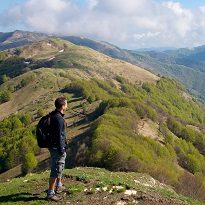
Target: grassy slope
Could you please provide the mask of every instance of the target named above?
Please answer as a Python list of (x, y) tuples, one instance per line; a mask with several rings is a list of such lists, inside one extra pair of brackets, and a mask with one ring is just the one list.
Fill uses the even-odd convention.
[[(132, 82), (151, 82), (155, 83), (159, 78), (145, 70), (122, 61), (116, 60), (87, 48), (73, 45), (72, 43), (58, 39), (52, 39), (35, 43), (31, 45), (23, 47), (21, 51), (20, 57), (25, 59), (29, 58), (33, 58), (34, 61), (39, 61), (45, 62), (49, 60), (50, 58), (55, 57), (54, 61), (52, 64), (52, 69), (42, 68), (35, 71), (30, 71), (8, 81), (0, 86), (0, 90), (14, 89), (14, 87), (20, 84), (21, 80), (31, 78), (29, 85), (13, 93), (11, 101), (0, 105), (0, 110), (2, 110), (2, 114), (0, 118), (2, 119), (7, 116), (20, 110), (27, 112), (26, 107), (35, 107), (39, 98), (44, 99), (44, 96), (49, 96), (49, 92), (53, 93), (57, 92), (73, 79), (78, 78), (88, 79), (92, 77), (103, 79), (111, 79), (115, 82), (116, 76), (120, 75)], [(58, 52), (64, 49), (64, 52), (60, 53)], [(8, 71), (4, 71), (9, 73), (9, 65), (8, 67)], [(50, 102), (55, 97), (51, 97)]]
[[(88, 48), (80, 46), (77, 46), (69, 42), (63, 40), (57, 39), (51, 39), (46, 41), (35, 43), (30, 46), (24, 47), (20, 57), (29, 58), (31, 57), (35, 59), (48, 59), (52, 57), (55, 57), (54, 63), (53, 67), (64, 68), (77, 68), (87, 72), (90, 75), (95, 75), (102, 78), (108, 78), (113, 77), (117, 75), (123, 75), (123, 77), (130, 80), (131, 82), (140, 81), (156, 82), (159, 78), (151, 73), (141, 68), (125, 62), (111, 58), (105, 55)], [(58, 52), (63, 50), (63, 52)]]
[(18, 90), (12, 94), (12, 99), (8, 102), (0, 105), (1, 115), (1, 119), (9, 115), (18, 111), (34, 113), (39, 107), (45, 109), (47, 105), (49, 107), (54, 98), (59, 95), (59, 89), (64, 85), (69, 82), (69, 80), (59, 76), (62, 71), (62, 73), (65, 71), (57, 70), (53, 70), (44, 68), (35, 71), (31, 71), (17, 77), (8, 81), (0, 86), (0, 89), (4, 90), (10, 87), (12, 90), (15, 86), (19, 85), (22, 79), (30, 79), (28, 85)]
[[(127, 204), (136, 204), (132, 201), (138, 201), (138, 204), (174, 204), (181, 204), (202, 205), (204, 204), (197, 201), (177, 194), (170, 188), (160, 183), (147, 175), (138, 173), (110, 172), (103, 169), (91, 168), (76, 168), (64, 171), (65, 185), (67, 189), (64, 195), (61, 195), (62, 199), (60, 203), (48, 203), (51, 204), (60, 204), (64, 203), (79, 204), (117, 204), (117, 202), (122, 201), (124, 196), (124, 202), (129, 201), (131, 202)], [(17, 178), (5, 183), (1, 183), (0, 196), (0, 203), (3, 204), (34, 204), (32, 205), (48, 204), (45, 199), (46, 193), (48, 176), (49, 176), (48, 172), (44, 172), (40, 174), (32, 174), (28, 175), (23, 178)], [(124, 191), (129, 190), (137, 190), (137, 194), (133, 196), (125, 196)], [(107, 186), (107, 192), (101, 189)], [(122, 186), (118, 188), (112, 188), (114, 186)], [(112, 194), (108, 192), (113, 189)]]

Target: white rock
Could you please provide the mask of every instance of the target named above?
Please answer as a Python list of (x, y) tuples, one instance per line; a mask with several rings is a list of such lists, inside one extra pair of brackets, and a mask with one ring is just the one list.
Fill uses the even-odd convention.
[(50, 61), (56, 58), (54, 57), (52, 57), (47, 60)]
[(137, 180), (134, 180), (134, 182), (140, 184), (141, 182)]
[(125, 188), (122, 186), (113, 186), (113, 190), (114, 189), (120, 190)]
[(28, 180), (24, 180), (23, 182), (26, 183), (24, 182), (28, 182)]
[(103, 191), (107, 191), (109, 189), (107, 187), (103, 187), (102, 189)]
[(142, 184), (147, 187), (152, 187), (152, 185), (145, 183)]
[(24, 61), (24, 64), (29, 65), (31, 63), (28, 61)]
[(126, 203), (127, 202), (119, 201), (119, 203), (118, 201), (116, 205), (125, 205)]
[(110, 189), (109, 191), (110, 195), (113, 191), (113, 189)]
[(100, 188), (96, 188), (96, 191), (99, 192), (100, 192)]
[(130, 195), (128, 196), (135, 195), (137, 194), (137, 191), (135, 190), (127, 190), (123, 193), (126, 195)]

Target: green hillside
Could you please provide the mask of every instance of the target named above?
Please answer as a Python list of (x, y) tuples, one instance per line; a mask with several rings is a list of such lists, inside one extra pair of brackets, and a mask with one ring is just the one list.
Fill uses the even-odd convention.
[(205, 66), (204, 62), (205, 60), (204, 56), (205, 51), (204, 46), (197, 47), (192, 49), (183, 49), (163, 51), (135, 51), (122, 49), (114, 45), (110, 44), (106, 42), (97, 41), (79, 37), (73, 36), (65, 36), (64, 39), (72, 42), (77, 45), (86, 46), (112, 57), (126, 61), (138, 66), (142, 67), (156, 74), (163, 76), (176, 79), (182, 83), (186, 87), (189, 92), (195, 96), (200, 100), (204, 102), (205, 100), (204, 86), (205, 78)]
[(162, 204), (166, 205), (170, 204), (175, 205), (203, 205), (203, 203), (181, 195), (178, 195), (174, 190), (167, 186), (160, 183), (147, 175), (143, 174), (130, 172), (131, 173), (119, 172), (110, 172), (104, 169), (90, 168), (77, 168), (64, 171), (66, 191), (59, 196), (63, 199), (58, 203), (54, 202), (48, 202), (45, 200), (47, 185), (47, 180), (49, 176), (48, 172), (46, 171), (40, 174), (29, 174), (23, 178), (13, 179), (12, 180), (1, 184), (0, 195), (0, 204), (19, 204), (31, 204), (35, 205), (50, 204), (79, 204), (83, 205), (92, 204), (103, 204), (107, 205), (114, 204), (137, 204), (141, 205), (145, 204), (150, 205), (155, 205)]
[[(85, 38), (74, 36), (63, 36), (59, 37), (73, 43), (77, 45), (91, 48), (97, 51), (114, 58), (123, 60), (131, 63), (138, 66), (146, 69), (157, 75), (165, 76), (176, 79), (182, 83), (186, 87), (189, 92), (200, 100), (204, 102), (205, 98), (204, 87), (205, 77), (204, 70), (205, 72), (204, 55), (205, 51), (204, 46), (202, 46), (191, 49), (184, 48), (176, 50), (167, 50), (160, 51), (160, 49), (157, 51), (149, 51), (143, 50), (134, 51), (122, 49), (118, 47), (107, 42), (93, 40)], [(7, 49), (11, 49), (16, 48), (15, 53), (19, 54), (19, 48), (24, 45), (29, 45), (34, 42), (38, 42), (44, 39), (48, 38), (48, 35), (40, 33), (32, 32), (21, 31), (17, 30), (17, 31), (6, 33), (0, 33), (0, 50), (4, 51)], [(48, 62), (38, 62), (38, 65), (32, 64), (33, 67), (50, 67), (52, 63)], [(21, 65), (21, 67), (26, 67), (25, 64), (20, 63), (22, 59), (16, 59)], [(15, 72), (19, 72), (20, 67), (16, 66)], [(39, 58), (44, 57), (39, 55)], [(72, 62), (70, 66), (73, 66)]]
[[(68, 127), (69, 148), (66, 168), (77, 166), (92, 166), (104, 168), (113, 171), (129, 171), (146, 173), (163, 183), (172, 186), (176, 192), (204, 201), (205, 181), (205, 106), (188, 94), (181, 84), (174, 80), (164, 77), (159, 77), (141, 68), (122, 61), (114, 59), (90, 49), (72, 44), (66, 41), (52, 38), (46, 40), (23, 47), (18, 50), (14, 49), (6, 52), (0, 62), (0, 71), (2, 79), (0, 87), (0, 103), (1, 117), (0, 126), (1, 130), (0, 135), (0, 180), (32, 171), (37, 172), (47, 169), (49, 165), (49, 156), (47, 151), (38, 149), (35, 139), (35, 126), (41, 116), (53, 109), (53, 102), (57, 96), (62, 95), (66, 96), (69, 102), (69, 110), (64, 114)], [(16, 58), (20, 64), (16, 64)]]

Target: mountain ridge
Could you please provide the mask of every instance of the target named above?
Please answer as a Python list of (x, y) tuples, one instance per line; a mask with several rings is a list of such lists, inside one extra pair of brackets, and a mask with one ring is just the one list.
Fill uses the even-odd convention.
[[(176, 80), (157, 76), (143, 69), (124, 61), (110, 57), (87, 47), (75, 45), (70, 42), (57, 38), (50, 38), (42, 41), (38, 41), (17, 49), (4, 51), (0, 64), (1, 83), (0, 88), (0, 108), (2, 118), (0, 122), (0, 157), (1, 161), (0, 172), (8, 170), (15, 173), (17, 165), (19, 174), (33, 170), (42, 171), (48, 168), (49, 157), (37, 147), (34, 131), (39, 118), (53, 109), (53, 102), (57, 96), (66, 96), (71, 107), (66, 111), (65, 119), (68, 124), (69, 143), (68, 150), (68, 157), (66, 163), (66, 168), (71, 168), (77, 166), (89, 166), (102, 167), (112, 171), (130, 171), (146, 173), (163, 183), (172, 186), (176, 191), (203, 201), (205, 188), (204, 184), (205, 150), (204, 151), (205, 133), (204, 127), (205, 123), (205, 106), (194, 98), (186, 93), (186, 89)], [(31, 163), (28, 167), (27, 158)]]
[[(184, 48), (176, 50), (165, 51), (161, 52), (151, 51), (144, 52), (140, 51), (132, 51), (120, 48), (116, 46), (106, 42), (101, 41), (97, 41), (82, 37), (72, 36), (60, 36), (60, 38), (70, 41), (77, 45), (86, 46), (111, 57), (123, 60), (135, 65), (142, 67), (152, 73), (158, 75), (162, 75), (176, 79), (186, 86), (187, 90), (191, 93), (198, 99), (204, 102), (205, 100), (205, 94), (204, 87), (205, 75), (203, 71), (205, 70), (205, 66), (203, 62), (198, 61), (194, 60), (190, 60), (190, 56), (184, 57), (186, 58), (176, 57), (182, 55), (181, 53), (190, 53), (196, 50), (199, 52), (205, 47), (201, 46), (197, 48), (189, 49)], [(14, 42), (13, 47), (19, 47), (23, 41), (23, 45), (29, 44), (33, 41), (37, 41), (42, 40), (41, 35), (37, 36), (36, 38), (32, 38), (31, 41), (27, 42), (23, 39), (20, 44), (18, 41)], [(36, 33), (29, 32), (30, 36), (31, 35)], [(44, 39), (49, 36), (43, 36)], [(12, 47), (12, 43), (8, 45)], [(201, 55), (203, 58), (203, 51)], [(25, 32), (19, 31), (23, 33)]]

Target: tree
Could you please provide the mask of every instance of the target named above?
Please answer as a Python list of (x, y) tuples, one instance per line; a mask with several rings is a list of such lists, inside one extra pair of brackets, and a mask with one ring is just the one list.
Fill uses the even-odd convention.
[(20, 120), (21, 120), (22, 123), (26, 126), (30, 125), (32, 121), (31, 116), (28, 114), (24, 115), (23, 115)]
[(0, 103), (4, 103), (9, 101), (11, 98), (11, 93), (8, 91), (4, 91), (0, 92)]
[(39, 110), (38, 108), (37, 115), (39, 117), (43, 117), (45, 113), (43, 109), (41, 107)]
[(4, 83), (10, 79), (10, 77), (9, 77), (5, 74), (1, 76), (1, 81)]
[(19, 118), (16, 116), (14, 116), (11, 120), (12, 127), (13, 131), (14, 129), (18, 129), (23, 127), (23, 125)]
[(35, 157), (34, 153), (30, 152), (31, 153), (27, 153), (24, 157), (22, 167), (22, 171), (25, 175), (26, 174), (32, 171), (37, 165), (37, 161)]

